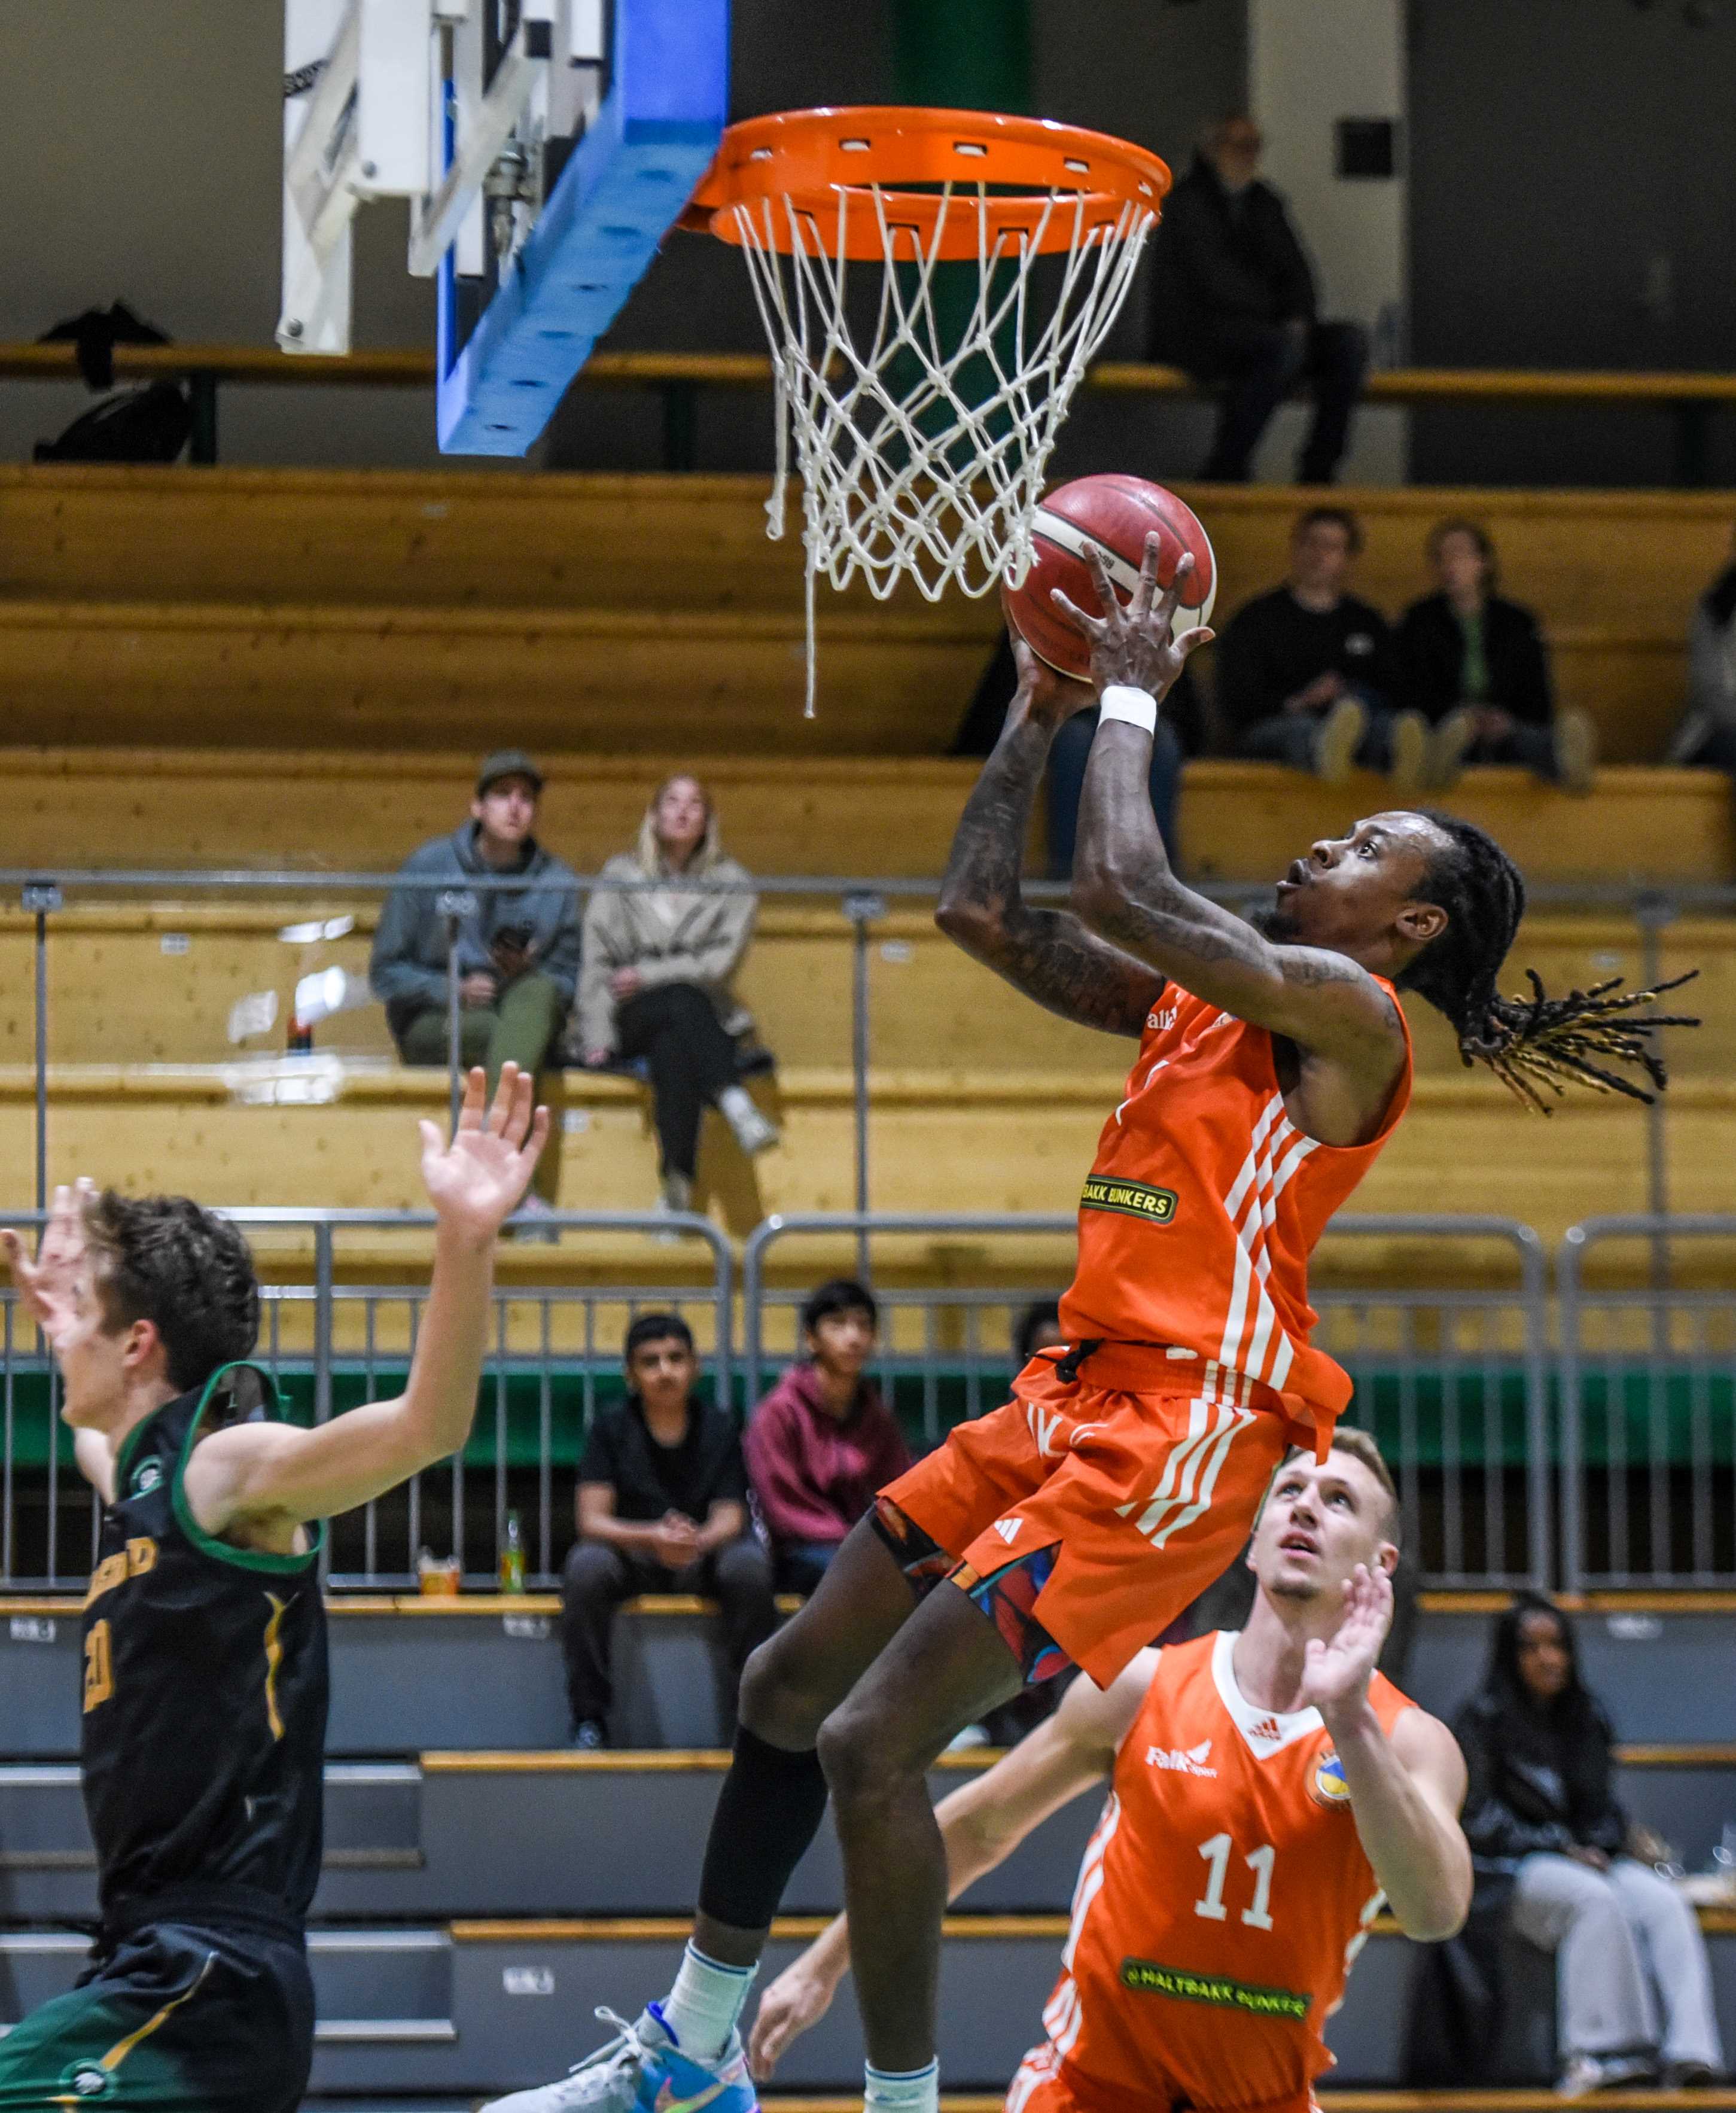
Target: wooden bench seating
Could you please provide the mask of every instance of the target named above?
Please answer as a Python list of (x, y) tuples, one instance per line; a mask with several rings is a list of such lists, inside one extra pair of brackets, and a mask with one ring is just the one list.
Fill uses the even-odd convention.
[[(199, 742), (201, 723), (271, 746), (326, 716), (335, 740), (362, 746), (432, 729), (470, 699), (514, 694), (535, 727), (566, 727), (572, 744), (622, 748), (636, 714), (608, 715), (662, 675), (663, 710), (694, 717), (647, 723), (648, 744), (676, 728), (703, 742), (708, 714), (727, 713), (730, 749), (789, 751), (801, 644), (800, 538), (767, 542), (759, 477), (580, 477), (121, 469), (48, 467), (0, 470), (0, 614), (17, 738)], [(1368, 530), (1358, 590), (1394, 612), (1428, 585), (1421, 544), (1433, 520), (1466, 512), (1486, 522), (1501, 547), (1506, 591), (1538, 608), (1556, 647), (1561, 696), (1597, 716), (1611, 761), (1656, 760), (1680, 710), (1684, 641), (1695, 596), (1722, 564), (1733, 503), (1728, 495), (1365, 490), (1343, 492)], [(939, 753), (945, 746), (998, 622), (993, 601), (900, 595), (884, 610), (860, 589), (821, 597), (822, 712), (798, 752)], [(1280, 577), (1296, 495), (1280, 488), (1186, 487), (1208, 520), (1225, 584), (1219, 618)]]
[[(219, 1203), (403, 1209), (419, 1203), (412, 1118), (444, 1108), (444, 1075), (388, 1067), (332, 1071), (289, 1060), (267, 1075), (220, 1066), (57, 1066), (50, 1072), (49, 1180), (89, 1172), (138, 1189), (180, 1189)], [(871, 1075), (872, 1195), (882, 1210), (1069, 1213), (1123, 1076), (1119, 1070), (1012, 1071), (877, 1070)], [(1527, 1112), (1489, 1078), (1437, 1074), (1419, 1079), (1412, 1113), (1357, 1194), (1365, 1212), (1491, 1212), (1529, 1222), (1551, 1239), (1588, 1216), (1647, 1207), (1648, 1144), (1643, 1110), (1578, 1096), (1547, 1122)], [(854, 1113), (848, 1070), (790, 1068), (759, 1090), (784, 1125), (782, 1148), (746, 1162), (713, 1117), (702, 1137), (699, 1197), (739, 1237), (774, 1212), (840, 1212), (854, 1207)], [(579, 1074), (564, 1081), (560, 1196), (568, 1208), (631, 1210), (649, 1207), (654, 1193), (654, 1154), (643, 1094), (629, 1083)], [(1736, 1088), (1723, 1079), (1690, 1077), (1671, 1093), (1668, 1118), (1673, 1207), (1691, 1212), (1736, 1209), (1736, 1171), (1726, 1147)], [(0, 1161), (14, 1206), (28, 1196), (34, 1146), (34, 1078), (27, 1066), (0, 1067)]]
[[(85, 897), (52, 919), (49, 961), (49, 1056), (57, 1066), (217, 1064), (281, 1049), (298, 978), (335, 965), (364, 983), (377, 907), (372, 901), (312, 893), (300, 903), (260, 897), (138, 904)], [(1076, 1072), (1097, 1091), (1123, 1074), (1130, 1047), (1054, 1017), (965, 956), (937, 929), (926, 903), (896, 902), (873, 925), (868, 982), (873, 1062), (886, 1074), (945, 1068), (1008, 1078)], [(737, 986), (786, 1070), (837, 1068), (850, 1053), (853, 931), (836, 906), (768, 897)], [(1679, 1077), (1720, 1079), (1736, 1075), (1736, 920), (1686, 916), (1666, 929), (1661, 949), (1665, 975), (1695, 965), (1702, 974), (1687, 1002), (1706, 1025), (1672, 1038), (1670, 1056)], [(1630, 919), (1542, 912), (1526, 922), (1513, 952), (1508, 980), (1519, 988), (1521, 967), (1535, 967), (1552, 989), (1583, 986), (1615, 974), (1637, 983), (1643, 970), (1640, 937)], [(34, 919), (16, 909), (0, 910), (0, 1064), (28, 1062), (34, 1051)], [(383, 1010), (371, 1003), (320, 1025), (317, 1047), (348, 1057), (391, 1058)], [(1420, 1070), (1456, 1079), (1463, 1070), (1445, 1024), (1426, 1004), (1410, 1005)], [(239, 998), (265, 990), (277, 995), (279, 1025), (237, 1049), (226, 1039), (230, 1011)], [(354, 918), (353, 933), (288, 944), (278, 935), (339, 910)]]
[[(478, 754), (490, 742), (518, 737), (520, 723), (494, 700), (466, 747), (288, 751), (259, 746), (257, 731), (234, 746), (190, 747), (0, 746), (0, 793), (7, 820), (4, 862), (10, 866), (390, 872), (410, 848), (464, 818)], [(659, 746), (643, 755), (581, 752), (558, 741), (541, 754), (549, 777), (540, 825), (545, 841), (584, 872), (632, 842), (651, 791), (674, 768), (697, 769), (714, 790), (727, 847), (757, 874), (937, 877), (978, 764), (965, 758), (809, 754), (805, 725), (792, 704), (782, 755), (720, 753), (727, 729), (715, 720), (684, 754), (659, 728)], [(1494, 831), (1535, 883), (1720, 883), (1736, 870), (1729, 782), (1718, 772), (1616, 767), (1604, 770), (1588, 801), (1575, 801), (1515, 769), (1474, 769), (1441, 804)], [(1270, 883), (1311, 841), (1390, 802), (1384, 780), (1360, 774), (1339, 789), (1274, 766), (1214, 760), (1187, 765), (1179, 811), (1184, 867), (1222, 880)]]

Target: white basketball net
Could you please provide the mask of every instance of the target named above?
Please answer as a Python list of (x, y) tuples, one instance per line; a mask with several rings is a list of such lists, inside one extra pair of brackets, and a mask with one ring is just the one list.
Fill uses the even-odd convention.
[[(775, 486), (768, 504), (768, 535), (782, 536), (792, 431), (803, 491), (808, 647), (807, 715), (813, 714), (815, 580), (822, 574), (841, 590), (860, 571), (875, 597), (885, 600), (904, 577), (933, 601), (950, 585), (979, 597), (1004, 577), (1018, 586), (1031, 562), (1030, 531), (1056, 436), (1078, 385), (1119, 311), (1155, 212), (1128, 203), (1114, 222), (1091, 220), (1079, 194), (1050, 193), (1032, 229), (994, 230), (982, 190), (942, 188), (927, 249), (915, 228), (891, 221), (880, 186), (838, 190), (838, 228), (827, 245), (814, 212), (786, 196), (731, 209), (773, 357), (777, 418)], [(871, 200), (883, 255), (854, 268), (878, 276), (872, 338), (859, 347), (846, 324), (845, 221)], [(975, 223), (977, 296), (962, 329), (936, 317), (934, 283), (950, 220), (955, 235), (960, 216)], [(1060, 289), (1046, 318), (1032, 313), (1029, 272), (1052, 229), (1069, 232), (1066, 250), (1055, 248)]]

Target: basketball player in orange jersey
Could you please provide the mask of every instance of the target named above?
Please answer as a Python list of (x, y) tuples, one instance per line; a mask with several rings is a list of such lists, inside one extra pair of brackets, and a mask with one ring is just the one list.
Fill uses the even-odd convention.
[[(1182, 885), (1169, 867), (1146, 788), (1157, 708), (1205, 631), (1171, 636), (1182, 576), (1160, 595), (1155, 537), (1128, 606), (1096, 564), (1100, 618), (1065, 606), (1091, 644), (1092, 687), (1062, 682), (1019, 646), (1020, 682), (1003, 734), (962, 815), (937, 916), (959, 942), (1051, 1011), (1141, 1043), (1081, 1198), (1078, 1271), (1060, 1311), (1068, 1347), (1034, 1358), (1005, 1408), (968, 1424), (880, 1495), (800, 1613), (750, 1659), (741, 1682), (737, 1736), (709, 1836), (692, 1937), (671, 1988), (562, 2081), (496, 2103), (490, 2113), (622, 2113), (702, 2097), (715, 2113), (750, 2113), (754, 2101), (736, 2026), (780, 1898), (834, 1796), (868, 2053), (867, 2113), (936, 2113), (935, 2001), (947, 1866), (924, 1772), (960, 1728), (1072, 1660), (1105, 1688), (1238, 1554), (1274, 1467), (1293, 1443), (1325, 1451), (1350, 1381), (1310, 1339), (1307, 1255), (1391, 1134), (1409, 1098), (1411, 1051), (1396, 989), (1410, 988), (1447, 1014), (1467, 1061), (1484, 1061), (1524, 1097), (1573, 1077), (1639, 1093), (1603, 1060), (1633, 1061), (1664, 1083), (1647, 1033), (1667, 1022), (1601, 992), (1525, 1003), (1501, 998), (1495, 981), (1524, 905), (1517, 870), (1482, 831), (1441, 815), (1380, 813), (1294, 862), (1261, 931)], [(1019, 867), (1033, 800), (1056, 728), (1097, 695), (1103, 705), (1082, 801), (1072, 910), (1025, 903)]]
[[(1260, 1588), (1245, 1629), (1137, 1655), (1106, 1691), (1082, 1677), (1046, 1724), (937, 1808), (952, 1898), (1000, 1863), (1053, 1811), (1109, 1778), (1109, 1794), (1082, 1864), (1059, 1979), (1043, 2015), (1048, 2038), (1026, 2058), (1008, 2092), (1006, 2113), (1120, 2113), (1128, 2105), (1308, 2113), (1313, 2079), (1331, 2064), (1321, 2034), (1383, 1898), (1411, 1937), (1438, 1940), (1460, 1927), (1471, 1895), (1471, 1859), (1457, 1819), (1466, 1770), (1451, 1735), (1374, 1670), (1391, 1617), (1397, 1522), (1393, 1485), (1373, 1441), (1360, 1431), (1339, 1431), (1324, 1463), (1299, 1451), (1279, 1466), (1247, 1555)], [(824, 2014), (849, 1966), (848, 1927), (841, 1916), (764, 1993), (751, 2037), (752, 2067), (763, 2082), (794, 2040)]]

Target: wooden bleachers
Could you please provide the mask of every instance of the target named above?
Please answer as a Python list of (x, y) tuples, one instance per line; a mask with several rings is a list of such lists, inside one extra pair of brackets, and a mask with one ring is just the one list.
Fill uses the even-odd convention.
[[(431, 476), (45, 468), (0, 470), (0, 620), (15, 740), (199, 743), (219, 730), (266, 747), (388, 745), (467, 732), (510, 697), (526, 737), (611, 751), (683, 742), (730, 752), (928, 754), (942, 752), (997, 623), (994, 602), (901, 596), (883, 610), (861, 590), (822, 598), (822, 715), (809, 728), (791, 728), (800, 692), (800, 539), (764, 540), (763, 481), (754, 477)], [(1392, 609), (1425, 588), (1423, 536), (1443, 513), (1473, 513), (1497, 538), (1507, 590), (1539, 609), (1554, 643), (1561, 697), (1595, 714), (1610, 761), (1656, 760), (1680, 710), (1684, 641), (1694, 597), (1723, 561), (1733, 504), (1729, 495), (1369, 490), (1342, 493), (1368, 528), (1360, 591)], [(1187, 487), (1211, 527), (1224, 582), (1224, 613), (1280, 577), (1295, 494), (1263, 487)]]
[[(337, 906), (337, 897), (300, 903), (79, 906), (56, 917), (50, 967), (51, 1176), (95, 1171), (140, 1187), (185, 1187), (226, 1203), (411, 1207), (419, 1200), (410, 1120), (444, 1103), (444, 1074), (398, 1068), (377, 1007), (344, 1014), (320, 1027), (317, 1056), (342, 1059), (331, 1077), (282, 1060), (282, 1029), (235, 1048), (226, 1039), (230, 1006), (248, 992), (275, 990), (285, 1019), (296, 979), (331, 965), (364, 978), (375, 910), (358, 903), (352, 934), (305, 946), (278, 938), (283, 922)], [(870, 965), (873, 1192), (882, 1207), (937, 1212), (1069, 1212), (1131, 1046), (1053, 1019), (957, 952), (914, 906), (894, 910), (877, 929)], [(1551, 1236), (1591, 1213), (1646, 1207), (1647, 1142), (1644, 1112), (1625, 1102), (1575, 1097), (1547, 1122), (1529, 1114), (1485, 1075), (1465, 1072), (1443, 1024), (1426, 1006), (1412, 1006), (1420, 1075), (1414, 1111), (1358, 1197), (1367, 1211), (1493, 1212), (1532, 1223)], [(770, 1213), (848, 1210), (854, 1202), (850, 929), (834, 906), (768, 903), (740, 985), (781, 1062), (777, 1079), (759, 1088), (785, 1125), (786, 1148), (749, 1165), (714, 1120), (708, 1124), (700, 1171), (702, 1199), (740, 1236)], [(1674, 1207), (1707, 1212), (1736, 1208), (1736, 1174), (1720, 1140), (1736, 1100), (1736, 924), (1702, 918), (1670, 927), (1662, 948), (1665, 973), (1698, 965), (1703, 1029), (1674, 1036), (1668, 1132)], [(653, 1162), (645, 1094), (628, 1081), (574, 1072), (562, 1081), (561, 1198), (567, 1208), (637, 1210), (650, 1200)], [(16, 910), (0, 915), (0, 1161), (13, 1201), (26, 1193), (34, 1125), (32, 920)], [(1635, 928), (1624, 920), (1538, 915), (1523, 931), (1513, 962), (1536, 966), (1556, 988), (1642, 969)], [(330, 1099), (295, 1103), (308, 1078)]]
[[(239, 742), (234, 748), (0, 746), (0, 792), (7, 817), (5, 864), (25, 866), (390, 872), (412, 846), (452, 828), (465, 815), (478, 751), (489, 742), (519, 738), (519, 724), (495, 703), (471, 748), (277, 752)], [(727, 846), (758, 874), (936, 877), (978, 764), (965, 758), (809, 754), (805, 724), (792, 708), (785, 755), (727, 755), (713, 747), (580, 754), (559, 743), (542, 751), (549, 778), (540, 822), (544, 838), (586, 872), (633, 840), (651, 789), (674, 767), (699, 769), (717, 796)], [(1514, 769), (1473, 770), (1442, 803), (1495, 832), (1536, 882), (1720, 883), (1736, 869), (1729, 783), (1717, 773), (1620, 766), (1603, 771), (1590, 798), (1576, 801)], [(1338, 789), (1265, 766), (1211, 759), (1187, 765), (1180, 812), (1183, 862), (1189, 872), (1226, 881), (1270, 883), (1315, 836), (1337, 833), (1391, 798), (1383, 780), (1360, 774)]]

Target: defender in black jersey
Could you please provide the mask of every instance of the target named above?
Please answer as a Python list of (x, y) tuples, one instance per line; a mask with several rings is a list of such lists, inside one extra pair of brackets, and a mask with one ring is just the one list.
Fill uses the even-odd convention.
[(488, 1326), (495, 1234), (522, 1194), (549, 1130), (529, 1080), (508, 1065), (486, 1117), (482, 1072), (473, 1071), (452, 1144), (422, 1123), (422, 1174), (439, 1220), (432, 1281), (405, 1394), (305, 1431), (278, 1421), (271, 1380), (246, 1360), (257, 1335), (259, 1298), (250, 1254), (236, 1230), (182, 1198), (129, 1201), (84, 1183), (61, 1191), (35, 1262), (11, 1232), (2, 1235), (13, 1276), (59, 1365), (80, 1467), (104, 1499), (98, 1554), (84, 1609), (83, 1761), (86, 1806), (98, 1854), (102, 1922), (89, 1966), (73, 1992), (44, 2005), (0, 2041), (0, 2113), (84, 2106), (193, 2113), (294, 2113), (306, 2085), (312, 2052), (313, 2005), (302, 1927), (320, 1872), (327, 1659), (317, 1570), (324, 1518), (368, 1500), (463, 1446), (473, 1418)]

